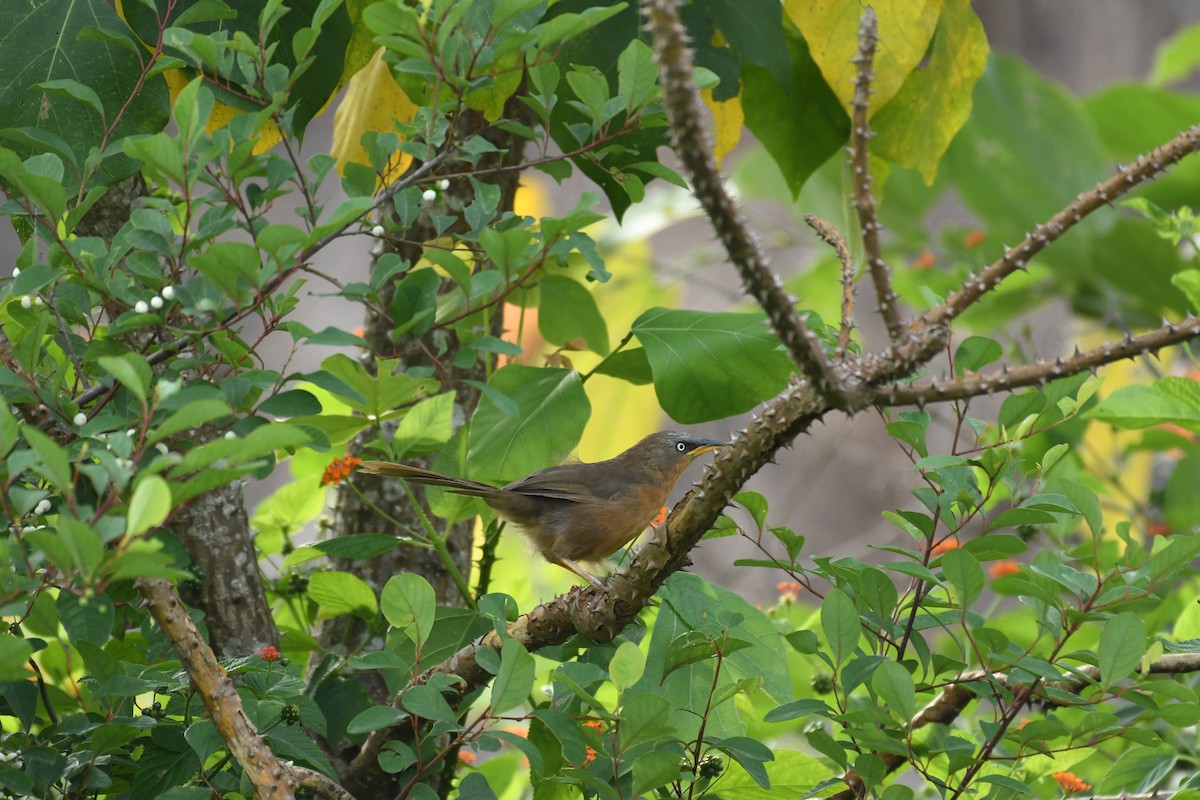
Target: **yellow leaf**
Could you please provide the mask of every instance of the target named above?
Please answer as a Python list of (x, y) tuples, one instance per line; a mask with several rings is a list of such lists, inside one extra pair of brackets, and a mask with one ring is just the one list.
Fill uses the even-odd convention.
[[(879, 41), (876, 51), (869, 113), (873, 114), (888, 103), (925, 56), (942, 8), (943, 0), (878, 0), (872, 3), (878, 17)], [(865, 5), (859, 0), (783, 0), (786, 15), (800, 30), (828, 85), (845, 106), (849, 106), (854, 94), (855, 65), (851, 61), (858, 47), (857, 34), (859, 18)]]
[[(406, 122), (412, 119), (418, 107), (398, 85), (381, 57), (381, 48), (361, 71), (357, 72), (349, 81), (344, 98), (335, 113), (333, 138), (331, 153), (336, 159), (339, 172), (349, 160), (370, 166), (369, 158), (361, 142), (362, 135), (368, 131), (389, 132), (395, 129), (395, 121)], [(406, 170), (412, 159), (410, 155), (398, 153), (393, 155), (384, 177), (385, 184), (395, 180)]]
[[(206, 132), (210, 134), (224, 127), (233, 116), (244, 112), (219, 101), (214, 102), (213, 108), (206, 126)], [(173, 106), (178, 94), (194, 77), (194, 70), (173, 69), (161, 73), (168, 86), (170, 101)], [(260, 129), (258, 138), (253, 147), (253, 154), (259, 154), (269, 149), (282, 140), (282, 135), (277, 125), (269, 119)], [(122, 0), (117, 0), (115, 9), (122, 20), (125, 20)], [(153, 48), (144, 41), (142, 45), (152, 52)]]
[(719, 169), (722, 165), (724, 157), (735, 148), (740, 139), (744, 125), (744, 116), (740, 93), (726, 101), (720, 102), (714, 101), (711, 89), (706, 89), (702, 91), (702, 99), (713, 115), (715, 125), (714, 132), (715, 143), (714, 154)]
[(873, 120), (875, 135), (871, 150), (893, 163), (918, 169), (927, 184), (933, 184), (938, 165), (954, 137), (965, 123), (971, 113), (973, 89), (985, 71), (989, 49), (983, 27), (971, 8), (969, 0), (945, 0), (928, 64), (910, 75), (891, 101)]

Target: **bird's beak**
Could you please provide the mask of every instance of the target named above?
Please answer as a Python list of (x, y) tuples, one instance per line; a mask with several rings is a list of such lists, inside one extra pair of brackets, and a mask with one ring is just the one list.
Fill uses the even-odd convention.
[(701, 445), (691, 451), (690, 455), (694, 457), (729, 446), (729, 443), (712, 440), (702, 440)]

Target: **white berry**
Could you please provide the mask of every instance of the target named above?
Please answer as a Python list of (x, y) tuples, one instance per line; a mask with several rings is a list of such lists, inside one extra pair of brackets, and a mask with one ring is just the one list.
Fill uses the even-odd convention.
[(147, 313), (149, 310), (149, 305), (144, 301), (136, 301), (135, 308), (136, 313)]
[(443, 191), (447, 190), (450, 185), (450, 181), (447, 179), (440, 179), (437, 185), (439, 189)]
[(161, 295), (165, 300), (170, 300), (174, 298), (175, 294), (173, 286), (167, 285), (162, 288)]
[(427, 202), (431, 202), (437, 199), (437, 192), (433, 189), (426, 189), (422, 195), (423, 200)]
[(164, 304), (162, 297), (155, 295), (149, 302), (151, 308), (156, 309), (161, 309)]
[(237, 434), (233, 431), (227, 431), (224, 435), (225, 440), (232, 440), (237, 438)]
[(83, 426), (88, 421), (86, 416), (83, 412), (79, 412), (74, 416), (73, 421), (76, 426)]
[(22, 308), (26, 309), (30, 309), (32, 307), (33, 303), (32, 299), (30, 295), (23, 295), (20, 301)]
[(384, 236), (385, 232), (385, 228), (381, 225), (375, 225), (371, 231), (371, 235), (377, 238)]

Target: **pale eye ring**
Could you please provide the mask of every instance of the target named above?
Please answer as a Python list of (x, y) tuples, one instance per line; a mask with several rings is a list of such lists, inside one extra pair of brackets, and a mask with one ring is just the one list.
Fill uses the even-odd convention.
[(686, 451), (686, 444), (682, 442), (677, 443), (676, 448), (681, 453)]

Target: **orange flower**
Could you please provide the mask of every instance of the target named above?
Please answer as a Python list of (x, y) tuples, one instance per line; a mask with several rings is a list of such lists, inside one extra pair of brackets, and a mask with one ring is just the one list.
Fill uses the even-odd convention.
[(791, 602), (797, 598), (802, 587), (798, 582), (792, 581), (782, 581), (776, 584), (776, 588), (780, 595), (780, 599), (785, 602)]
[(916, 270), (926, 270), (935, 266), (936, 262), (936, 257), (932, 250), (925, 249), (911, 264), (912, 268)]
[(1167, 536), (1170, 532), (1170, 525), (1164, 521), (1150, 521), (1147, 526), (1147, 533), (1150, 537)]
[(465, 764), (469, 766), (475, 765), (477, 761), (477, 753), (466, 750), (458, 750), (458, 759)]
[(341, 458), (335, 459), (326, 467), (321, 480), (321, 486), (335, 485), (340, 483), (351, 474), (357, 465), (361, 463), (361, 459), (355, 456), (349, 455)]
[(1015, 561), (1010, 559), (1006, 559), (995, 562), (988, 568), (988, 574), (993, 580), (1004, 576), (1019, 573), (1022, 567)]
[[(581, 727), (590, 728), (599, 734), (603, 732), (604, 726), (603, 722), (598, 719), (585, 719), (580, 724)], [(595, 759), (597, 755), (597, 751), (593, 748), (586, 745), (584, 767), (591, 764)]]
[(981, 230), (976, 229), (968, 232), (964, 235), (963, 244), (967, 247), (976, 247), (986, 242), (987, 236), (985, 232)]
[(259, 653), (260, 657), (265, 661), (269, 663), (277, 661), (283, 656), (277, 647), (271, 645), (263, 648)]
[(1019, 722), (1019, 723), (1015, 728), (1015, 730), (1020, 731), (1024, 729), (1032, 720), (1026, 717), (1022, 717)]
[(1083, 781), (1071, 772), (1058, 772), (1051, 775), (1052, 778), (1057, 781), (1064, 792), (1069, 793), (1082, 792), (1091, 790), (1093, 786)]
[(934, 547), (931, 552), (931, 556), (938, 556), (949, 551), (961, 547), (956, 536), (952, 535), (943, 540)]
[(665, 521), (669, 513), (669, 509), (664, 505), (660, 510), (658, 514), (650, 523), (651, 526), (656, 528), (662, 525)]

